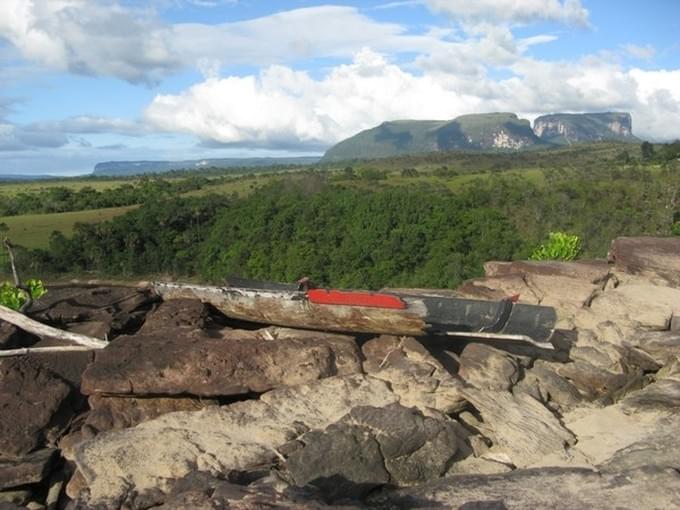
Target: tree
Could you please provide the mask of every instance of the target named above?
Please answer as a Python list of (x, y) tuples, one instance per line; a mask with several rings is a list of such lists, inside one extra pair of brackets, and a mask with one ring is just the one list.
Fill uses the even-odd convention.
[(654, 155), (654, 147), (650, 142), (644, 141), (641, 145), (641, 156), (643, 161), (650, 161), (653, 159)]

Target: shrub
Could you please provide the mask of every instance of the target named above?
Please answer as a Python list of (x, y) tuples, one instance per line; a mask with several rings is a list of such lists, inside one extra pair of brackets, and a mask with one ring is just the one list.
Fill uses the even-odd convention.
[(581, 243), (578, 235), (571, 235), (561, 232), (549, 232), (548, 241), (542, 244), (534, 250), (530, 257), (531, 260), (560, 260), (567, 261), (575, 259), (581, 251)]
[[(0, 287), (0, 304), (14, 310), (19, 310), (26, 301), (25, 291), (19, 289), (8, 282), (4, 282)], [(39, 280), (31, 279), (32, 280), (27, 280), (25, 284), (29, 291), (32, 299), (37, 299), (46, 293), (43, 283)]]

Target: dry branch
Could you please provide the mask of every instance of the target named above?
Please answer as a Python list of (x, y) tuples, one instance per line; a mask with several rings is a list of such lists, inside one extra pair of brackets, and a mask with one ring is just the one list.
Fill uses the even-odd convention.
[(86, 347), (93, 349), (98, 349), (103, 348), (108, 344), (105, 341), (92, 337), (76, 333), (64, 331), (38, 322), (26, 316), (7, 307), (0, 305), (0, 319), (10, 323), (23, 330), (41, 337), (58, 339), (68, 341)]
[(87, 352), (95, 349), (96, 348), (77, 345), (79, 346), (55, 346), (47, 347), (25, 348), (10, 349), (0, 350), (0, 358), (25, 355), (30, 354), (50, 353), (59, 352)]

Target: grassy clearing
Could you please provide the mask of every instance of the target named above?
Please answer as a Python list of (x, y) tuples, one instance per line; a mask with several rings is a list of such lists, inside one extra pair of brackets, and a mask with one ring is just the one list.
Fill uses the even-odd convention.
[(14, 243), (29, 248), (46, 248), (49, 243), (49, 238), (53, 231), (58, 230), (67, 236), (71, 234), (76, 223), (93, 223), (110, 219), (123, 214), (138, 206), (129, 206), (125, 207), (100, 209), (72, 212), (45, 214), (38, 214), (4, 217), (0, 217), (0, 222), (5, 223), (10, 229), (5, 235)]
[(85, 187), (91, 187), (98, 191), (119, 187), (124, 184), (130, 184), (134, 181), (126, 180), (103, 180), (95, 179), (89, 180), (57, 179), (46, 181), (24, 182), (0, 183), (0, 194), (10, 196), (20, 193), (33, 193), (47, 190), (56, 187), (65, 187), (73, 191), (77, 191)]

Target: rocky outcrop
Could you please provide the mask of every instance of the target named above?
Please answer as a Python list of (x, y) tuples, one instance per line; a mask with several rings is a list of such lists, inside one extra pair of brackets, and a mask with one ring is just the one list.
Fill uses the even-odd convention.
[(535, 119), (533, 128), (536, 135), (541, 139), (551, 143), (568, 144), (603, 141), (638, 141), (632, 134), (632, 119), (630, 113), (622, 113), (609, 112), (603, 113), (566, 114), (562, 113), (541, 116)]
[(121, 336), (110, 343), (107, 348), (97, 353), (94, 361), (83, 374), (82, 391), (89, 395), (97, 393), (124, 395), (182, 395), (187, 394), (204, 397), (225, 396), (267, 391), (279, 386), (302, 384), (326, 377), (361, 372), (358, 349), (352, 337), (320, 333), (300, 333), (295, 336), (285, 332), (277, 339), (277, 329), (263, 331), (228, 330), (220, 334), (209, 334), (200, 330), (191, 330), (174, 335), (141, 333), (134, 336)]
[(624, 237), (616, 239), (612, 244), (608, 256), (613, 265), (614, 274), (624, 279), (631, 275), (642, 278), (647, 281), (676, 288), (680, 287), (680, 237), (661, 238), (643, 237)]

